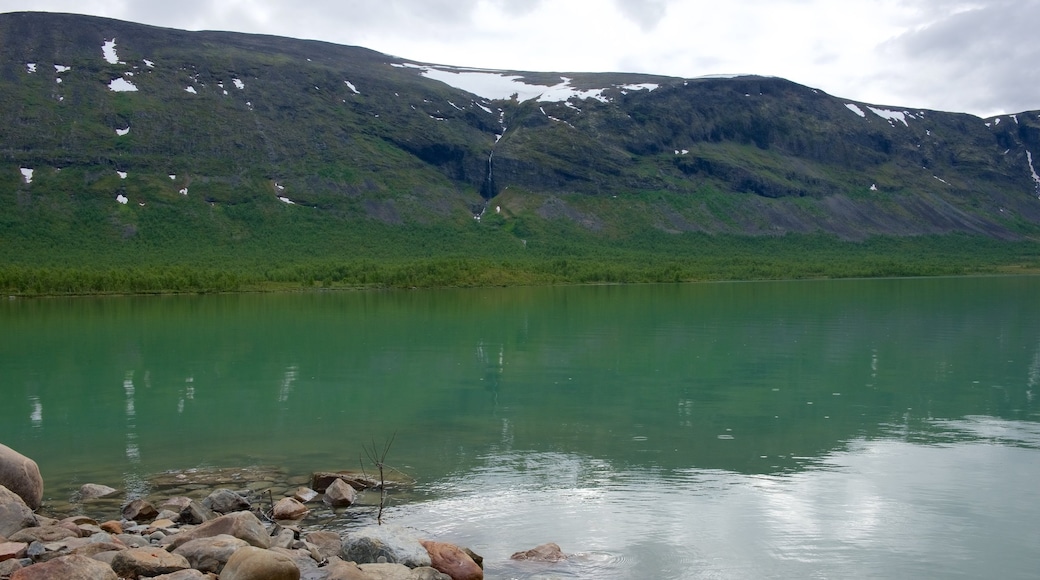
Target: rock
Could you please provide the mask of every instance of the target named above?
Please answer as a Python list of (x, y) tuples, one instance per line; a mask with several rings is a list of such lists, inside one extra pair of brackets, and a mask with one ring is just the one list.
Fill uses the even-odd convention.
[(55, 542), (69, 538), (79, 537), (79, 534), (59, 525), (52, 525), (29, 528), (26, 528), (8, 537), (9, 541), (31, 543), (35, 541), (39, 541), (45, 543)]
[(118, 493), (118, 489), (103, 485), (89, 483), (82, 486), (81, 487), (78, 495), (80, 500), (85, 501), (108, 497)]
[(28, 546), (28, 543), (20, 542), (4, 542), (0, 544), (0, 562), (12, 559), (16, 559), (25, 557)]
[(202, 524), (191, 530), (181, 532), (172, 537), (167, 549), (174, 550), (185, 543), (198, 538), (211, 537), (226, 534), (243, 540), (253, 546), (265, 549), (270, 546), (270, 537), (267, 530), (254, 514), (242, 511), (222, 516)]
[(359, 491), (379, 486), (379, 482), (372, 478), (353, 472), (344, 471), (340, 472), (317, 472), (312, 475), (312, 483), (311, 487), (319, 493), (325, 492), (329, 486), (336, 480), (341, 480), (347, 483)]
[(449, 576), (438, 571), (431, 567), (419, 567), (412, 569), (406, 566), (398, 564), (387, 564), (376, 563), (372, 564), (362, 564), (359, 566), (366, 576), (372, 580), (452, 580)]
[(158, 515), (158, 510), (149, 501), (142, 499), (135, 499), (123, 507), (122, 513), (123, 519), (140, 522), (151, 521)]
[(172, 497), (168, 499), (159, 506), (160, 511), (167, 510), (177, 513), (179, 513), (193, 501), (190, 498), (182, 496), (178, 496), (176, 497)]
[(237, 493), (228, 489), (219, 489), (213, 492), (202, 501), (202, 505), (211, 510), (220, 514), (228, 514), (233, 512), (250, 510), (251, 505), (248, 500)]
[(123, 533), (123, 529), (121, 524), (119, 521), (111, 520), (100, 524), (100, 528), (104, 531), (108, 533), (118, 535)]
[(325, 490), (324, 502), (332, 507), (347, 507), (353, 504), (357, 498), (357, 492), (352, 486), (340, 479), (336, 479)]
[(12, 559), (5, 561), (0, 561), (0, 578), (4, 578), (8, 577), (16, 571), (23, 567), (21, 561), (17, 559)]
[(311, 557), (310, 553), (304, 550), (297, 550), (272, 547), (270, 550), (275, 553), (284, 555), (291, 560), (300, 573), (301, 580), (307, 580), (320, 578), (324, 578), (324, 570), (320, 568), (318, 562)]
[(296, 520), (303, 519), (310, 511), (299, 501), (293, 498), (286, 497), (280, 500), (274, 505), (273, 512), (273, 518), (276, 520)]
[(71, 553), (85, 556), (92, 557), (98, 554), (106, 552), (116, 552), (128, 549), (124, 544), (112, 542), (92, 542), (82, 546), (73, 549)]
[(359, 563), (378, 563), (380, 557), (386, 558), (384, 562), (402, 564), (411, 568), (431, 566), (431, 560), (429, 554), (414, 535), (399, 526), (371, 526), (350, 533), (342, 543), (341, 556), (344, 560)]
[(421, 545), (427, 550), (431, 558), (431, 566), (441, 572), (448, 575), (454, 580), (483, 580), (484, 576), (482, 568), (460, 547), (448, 543), (429, 541), (422, 541)]
[(218, 580), (215, 575), (204, 573), (198, 570), (190, 569), (154, 577), (152, 580)]
[(249, 546), (237, 550), (228, 561), (220, 576), (220, 580), (300, 580), (300, 571), (288, 556), (264, 549)]
[(0, 535), (7, 537), (25, 528), (37, 526), (37, 520), (32, 511), (21, 497), (0, 484)]
[(108, 564), (81, 555), (69, 555), (46, 562), (26, 567), (15, 571), (11, 576), (11, 580), (118, 580), (117, 575)]
[(193, 569), (220, 574), (232, 554), (239, 549), (248, 546), (248, 542), (230, 535), (223, 534), (216, 536), (196, 539), (186, 542), (172, 552), (185, 557)]
[(318, 497), (319, 493), (312, 489), (305, 487), (299, 487), (294, 493), (293, 498), (304, 504), (314, 501)]
[(179, 521), (182, 523), (196, 525), (215, 519), (220, 515), (196, 501), (189, 501), (188, 505), (179, 512)]
[(463, 548), (463, 551), (479, 566), (483, 569), (484, 568), (483, 563), (483, 558), (481, 555), (477, 554), (468, 548)]
[(278, 530), (278, 533), (271, 537), (271, 548), (279, 547), (277, 548), (291, 549), (296, 540), (295, 535), (292, 529), (285, 528)]
[(43, 491), (43, 480), (36, 462), (5, 445), (0, 444), (0, 485), (6, 488), (20, 497), (31, 510), (37, 509), (42, 505)]
[(325, 580), (372, 580), (372, 577), (368, 575), (356, 564), (352, 562), (345, 562), (337, 557), (331, 559), (326, 569), (328, 574)]
[(323, 559), (331, 560), (339, 555), (342, 548), (342, 540), (338, 533), (325, 531), (315, 531), (306, 534), (304, 537), (305, 541), (317, 547), (319, 553)]
[(558, 545), (554, 543), (548, 543), (523, 552), (517, 552), (511, 555), (510, 559), (515, 560), (528, 560), (544, 562), (558, 562), (567, 559)]
[(124, 550), (117, 553), (111, 563), (111, 568), (122, 578), (136, 578), (140, 576), (153, 577), (163, 574), (167, 574), (191, 568), (190, 564), (183, 556), (171, 553), (161, 548), (136, 548)]

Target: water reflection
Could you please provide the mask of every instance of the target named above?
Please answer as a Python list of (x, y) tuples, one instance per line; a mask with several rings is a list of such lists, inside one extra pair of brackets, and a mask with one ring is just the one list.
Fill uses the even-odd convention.
[(33, 429), (41, 429), (42, 427), (43, 413), (42, 404), (38, 396), (29, 396), (29, 402), (31, 406), (30, 418), (30, 423)]

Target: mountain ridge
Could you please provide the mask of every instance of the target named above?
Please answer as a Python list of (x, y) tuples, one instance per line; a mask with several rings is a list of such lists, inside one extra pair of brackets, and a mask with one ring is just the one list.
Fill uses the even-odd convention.
[[(158, 208), (197, 223), (204, 210), (223, 207), (221, 226), (232, 240), (257, 236), (248, 220), (230, 215), (246, 208), (274, 224), (298, 219), (285, 211), (315, 210), (344, 223), (371, 221), (402, 228), (440, 224), (457, 230), (473, 220), (524, 243), (564, 226), (610, 241), (644, 231), (762, 236), (821, 233), (845, 240), (958, 233), (1007, 240), (1039, 239), (1040, 223), (1040, 111), (982, 119), (969, 114), (871, 104), (840, 98), (778, 77), (742, 76), (688, 79), (631, 73), (497, 71), (428, 63), (320, 41), (218, 31), (189, 32), (79, 15), (24, 12), (0, 15), (0, 115), (9, 121), (0, 128), (0, 190), (19, 211), (7, 218), (10, 232), (25, 232), (41, 215), (57, 225), (89, 212), (94, 226), (116, 241), (162, 234), (145, 213)], [(463, 73), (517, 85), (516, 95), (485, 96), (459, 88)], [(106, 60), (109, 41), (116, 57)]]

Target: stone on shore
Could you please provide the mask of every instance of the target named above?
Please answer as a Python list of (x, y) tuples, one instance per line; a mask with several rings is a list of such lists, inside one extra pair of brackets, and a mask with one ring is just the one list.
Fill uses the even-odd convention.
[(189, 569), (154, 577), (150, 580), (217, 580), (217, 576), (212, 574), (204, 573), (198, 570), (193, 569)]
[(308, 543), (314, 546), (323, 559), (330, 560), (339, 556), (342, 546), (342, 540), (338, 533), (327, 531), (313, 531), (306, 534), (303, 539)]
[(324, 503), (332, 507), (348, 507), (357, 501), (357, 492), (352, 486), (340, 479), (336, 479), (325, 489)]
[(32, 510), (21, 497), (4, 486), (0, 484), (0, 536), (9, 537), (13, 534), (25, 528), (37, 526), (38, 522)]
[(31, 543), (35, 541), (39, 541), (43, 543), (51, 543), (75, 537), (79, 538), (79, 534), (63, 526), (57, 525), (48, 525), (29, 528), (26, 528), (8, 536), (9, 541)]
[(158, 514), (158, 510), (149, 501), (142, 499), (135, 499), (123, 507), (122, 513), (123, 519), (139, 522), (144, 522), (153, 520)]
[(248, 542), (230, 535), (223, 534), (217, 536), (195, 539), (185, 543), (175, 549), (172, 553), (184, 556), (193, 569), (216, 574), (220, 574), (229, 559), (237, 549), (249, 546)]
[(291, 497), (287, 497), (280, 500), (274, 505), (273, 512), (273, 518), (276, 520), (298, 520), (306, 517), (310, 510), (299, 501)]
[(431, 567), (418, 567), (413, 569), (400, 564), (391, 564), (376, 563), (372, 564), (361, 564), (359, 566), (369, 580), (451, 580), (450, 576), (442, 573)]
[(204, 523), (189, 531), (183, 531), (169, 538), (168, 549), (174, 550), (189, 541), (199, 538), (211, 537), (226, 534), (243, 540), (253, 546), (265, 549), (270, 547), (270, 537), (268, 531), (260, 521), (252, 512), (241, 511), (222, 516)]
[(300, 580), (300, 571), (289, 557), (270, 550), (249, 546), (237, 550), (228, 561), (220, 576), (220, 580)]
[(350, 485), (359, 491), (379, 486), (378, 481), (359, 473), (343, 471), (341, 472), (317, 472), (312, 475), (312, 489), (320, 493), (325, 492), (332, 483), (337, 480), (341, 480)]
[(9, 542), (0, 542), (0, 562), (12, 559), (17, 559), (25, 557), (26, 551), (28, 547), (28, 543), (20, 542)]
[(379, 557), (385, 558), (385, 562), (393, 564), (402, 564), (410, 568), (427, 567), (431, 565), (430, 555), (415, 536), (400, 526), (383, 526), (366, 527), (348, 534), (342, 545), (341, 556), (344, 560), (359, 563), (380, 563)]
[(219, 514), (196, 501), (189, 501), (187, 505), (179, 511), (179, 522), (187, 524), (196, 525), (204, 523), (219, 517)]
[(41, 506), (43, 495), (43, 480), (36, 462), (5, 445), (0, 444), (0, 485), (6, 488), (20, 497), (31, 510), (36, 510)]
[(330, 559), (326, 569), (328, 574), (325, 580), (372, 580), (372, 577), (366, 574), (358, 565), (353, 562), (346, 562), (337, 557)]
[(305, 504), (314, 501), (319, 495), (317, 491), (306, 487), (299, 487), (294, 493), (292, 497), (301, 503)]
[(108, 564), (81, 555), (71, 555), (61, 557), (42, 563), (22, 568), (14, 572), (11, 576), (11, 580), (119, 580), (117, 575)]
[(458, 546), (449, 543), (430, 541), (422, 541), (421, 544), (430, 555), (432, 567), (441, 572), (448, 575), (454, 580), (483, 580), (484, 576), (482, 568), (470, 557), (468, 553)]
[(517, 552), (511, 555), (510, 559), (515, 560), (526, 560), (552, 563), (562, 561), (567, 559), (567, 557), (556, 543), (548, 543), (523, 552)]
[(79, 499), (83, 501), (109, 497), (119, 492), (117, 489), (108, 486), (97, 484), (89, 483), (81, 486), (78, 495)]
[(122, 578), (154, 577), (163, 574), (167, 574), (191, 568), (187, 559), (180, 555), (171, 553), (161, 548), (154, 547), (150, 548), (134, 548), (117, 552), (111, 563), (111, 568)]
[(250, 510), (251, 506), (250, 501), (230, 489), (218, 489), (213, 492), (202, 501), (202, 505), (211, 510), (220, 514), (228, 514), (234, 512)]

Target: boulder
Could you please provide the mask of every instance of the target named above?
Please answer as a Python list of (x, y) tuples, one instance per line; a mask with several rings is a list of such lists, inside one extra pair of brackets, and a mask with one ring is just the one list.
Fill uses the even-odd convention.
[(448, 575), (454, 580), (483, 580), (484, 576), (482, 568), (461, 548), (455, 545), (447, 543), (430, 541), (422, 541), (421, 543), (431, 557), (431, 566), (441, 572)]
[(122, 515), (124, 519), (140, 522), (152, 521), (158, 514), (158, 510), (149, 501), (142, 499), (134, 499), (122, 508)]
[(23, 567), (20, 560), (16, 559), (10, 559), (12, 560), (0, 561), (0, 578), (7, 578), (16, 571)]
[(342, 547), (342, 540), (338, 533), (326, 531), (314, 531), (307, 533), (304, 537), (305, 541), (315, 546), (323, 559), (330, 560), (339, 555)]
[(344, 560), (359, 563), (379, 563), (381, 556), (388, 563), (402, 564), (411, 568), (431, 566), (430, 555), (413, 534), (398, 526), (370, 526), (350, 533), (343, 542), (340, 555)]
[(523, 552), (517, 552), (511, 555), (510, 559), (515, 560), (527, 560), (552, 563), (568, 559), (556, 543), (548, 543)]
[(228, 561), (220, 576), (220, 580), (300, 580), (300, 571), (288, 556), (268, 550), (249, 546), (237, 550)]
[(189, 541), (175, 549), (172, 553), (184, 556), (193, 569), (216, 574), (220, 574), (227, 562), (234, 552), (249, 545), (246, 541), (230, 535), (223, 534), (211, 537), (199, 538)]
[(276, 520), (296, 520), (303, 519), (310, 511), (299, 501), (291, 497), (287, 497), (280, 500), (274, 505), (273, 512), (273, 518)]
[(157, 576), (150, 580), (218, 580), (215, 575), (204, 573), (198, 570), (190, 569)]
[(183, 556), (171, 553), (161, 548), (155, 547), (148, 548), (136, 548), (119, 551), (114, 557), (111, 563), (111, 568), (122, 578), (154, 577), (163, 574), (167, 574), (191, 568), (190, 564)]
[(193, 501), (190, 498), (182, 496), (176, 496), (168, 499), (159, 506), (160, 511), (167, 510), (174, 512), (179, 513)]
[(11, 575), (11, 580), (118, 580), (118, 576), (108, 564), (81, 555), (69, 555), (38, 564), (19, 569)]
[(43, 493), (43, 481), (38, 466), (35, 461), (0, 443), (0, 485), (6, 488), (20, 497), (31, 510), (38, 509), (42, 503)]
[(240, 511), (246, 511), (251, 508), (251, 504), (246, 498), (231, 490), (227, 489), (218, 489), (213, 492), (202, 501), (202, 505), (211, 510), (220, 514), (227, 514)]
[(293, 498), (300, 502), (305, 504), (314, 501), (319, 495), (317, 491), (306, 487), (300, 487), (293, 493)]
[(37, 526), (37, 520), (32, 511), (20, 496), (0, 484), (0, 536), (7, 537), (25, 528)]
[(28, 547), (28, 543), (20, 542), (0, 542), (0, 562), (12, 559), (19, 559), (25, 557), (26, 551)]
[(220, 515), (196, 501), (190, 501), (179, 513), (179, 521), (186, 524), (197, 525), (217, 518)]
[(341, 480), (347, 483), (359, 491), (379, 486), (378, 481), (365, 475), (354, 472), (343, 471), (341, 472), (315, 472), (312, 476), (312, 483), (311, 487), (317, 492), (322, 493), (336, 480)]
[(431, 567), (418, 567), (413, 569), (403, 565), (397, 564), (391, 564), (375, 563), (373, 564), (362, 564), (358, 567), (367, 575), (365, 576), (371, 580), (452, 580), (449, 576), (438, 571)]
[(105, 522), (101, 523), (99, 527), (105, 532), (118, 535), (123, 533), (123, 528), (121, 522), (114, 520), (110, 520)]
[(204, 523), (190, 530), (181, 532), (170, 537), (168, 549), (175, 550), (182, 545), (194, 539), (212, 537), (224, 534), (241, 539), (253, 546), (265, 549), (270, 546), (270, 537), (268, 531), (255, 515), (250, 512), (241, 511), (222, 516)]
[(325, 489), (324, 503), (332, 507), (347, 507), (353, 504), (357, 498), (357, 492), (352, 486), (340, 479), (336, 479)]
[(372, 577), (368, 575), (356, 564), (352, 562), (346, 562), (336, 557), (330, 560), (326, 568), (327, 574), (326, 580), (372, 580)]
[(78, 496), (80, 500), (84, 501), (109, 497), (119, 492), (117, 489), (103, 485), (89, 483), (81, 486)]
[(57, 525), (49, 525), (22, 529), (8, 537), (9, 541), (31, 543), (35, 541), (39, 541), (45, 543), (57, 542), (68, 538), (79, 537), (78, 533), (74, 532), (63, 526)]

